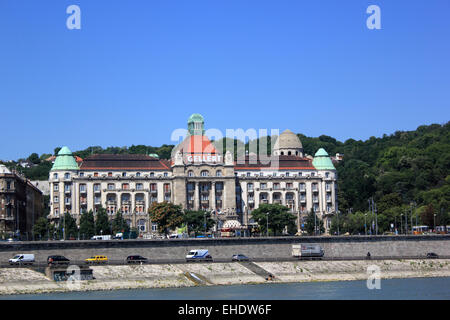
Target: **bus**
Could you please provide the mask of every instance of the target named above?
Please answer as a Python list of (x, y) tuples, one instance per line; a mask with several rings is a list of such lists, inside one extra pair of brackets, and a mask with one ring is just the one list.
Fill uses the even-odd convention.
[(429, 227), (427, 226), (413, 226), (412, 229), (414, 235), (427, 233), (429, 231)]
[(436, 228), (435, 232), (438, 234), (446, 234), (450, 233), (450, 226), (436, 226)]

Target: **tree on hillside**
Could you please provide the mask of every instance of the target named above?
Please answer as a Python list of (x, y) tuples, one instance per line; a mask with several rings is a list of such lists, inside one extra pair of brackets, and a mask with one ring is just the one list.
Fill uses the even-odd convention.
[(95, 235), (95, 223), (94, 216), (92, 210), (87, 211), (89, 212), (83, 212), (80, 218), (80, 229), (79, 227), (80, 234), (80, 238), (86, 239), (90, 239), (91, 237)]
[(289, 208), (285, 206), (278, 204), (261, 204), (258, 208), (252, 211), (251, 215), (253, 219), (257, 222), (263, 234), (267, 234), (267, 222), (269, 229), (273, 235), (278, 235), (282, 234), (283, 230), (287, 227), (291, 233), (294, 233), (295, 228), (296, 216), (289, 212)]
[(173, 204), (174, 203), (164, 202), (159, 203), (154, 201), (149, 209), (149, 212), (151, 221), (158, 224), (158, 231), (167, 235), (170, 231), (182, 225), (184, 220), (183, 213), (181, 206)]
[(206, 219), (206, 230), (210, 229), (214, 226), (215, 222), (211, 217), (211, 213), (208, 211), (185, 211), (184, 218), (184, 223), (187, 224), (188, 230), (190, 232), (194, 232), (195, 234), (196, 235), (204, 232), (205, 228), (204, 224)]

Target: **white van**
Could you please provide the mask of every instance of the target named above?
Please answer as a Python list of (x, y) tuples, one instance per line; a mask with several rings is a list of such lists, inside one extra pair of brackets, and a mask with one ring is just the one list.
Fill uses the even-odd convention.
[(13, 257), (14, 258), (9, 259), (9, 263), (10, 265), (17, 264), (33, 264), (34, 261), (35, 263), (35, 255), (33, 254), (18, 254)]
[(195, 261), (212, 261), (212, 257), (209, 254), (208, 250), (204, 249), (192, 249), (194, 250), (190, 250), (188, 254), (186, 256), (186, 262)]

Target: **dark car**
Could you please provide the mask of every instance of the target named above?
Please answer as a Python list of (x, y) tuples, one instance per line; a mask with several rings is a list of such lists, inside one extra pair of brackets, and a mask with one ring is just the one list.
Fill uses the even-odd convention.
[(49, 266), (56, 265), (68, 265), (70, 262), (71, 261), (67, 258), (63, 256), (59, 255), (51, 255), (53, 256), (48, 256), (47, 261), (47, 262)]
[(148, 259), (143, 257), (139, 255), (137, 255), (127, 256), (126, 261), (128, 263), (147, 263), (148, 261)]
[(246, 256), (242, 254), (237, 254), (232, 256), (232, 261), (249, 261), (249, 258)]
[(434, 259), (433, 258), (435, 259), (439, 258), (438, 254), (437, 254), (433, 252), (429, 252), (431, 253), (427, 253), (426, 257), (430, 259)]

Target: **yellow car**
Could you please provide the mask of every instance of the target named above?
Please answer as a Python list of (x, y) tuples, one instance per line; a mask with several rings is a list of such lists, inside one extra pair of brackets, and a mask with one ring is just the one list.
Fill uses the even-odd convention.
[(107, 256), (101, 255), (98, 255), (85, 259), (85, 262), (89, 264), (98, 263), (98, 264), (103, 263), (107, 263), (108, 261), (108, 260)]

